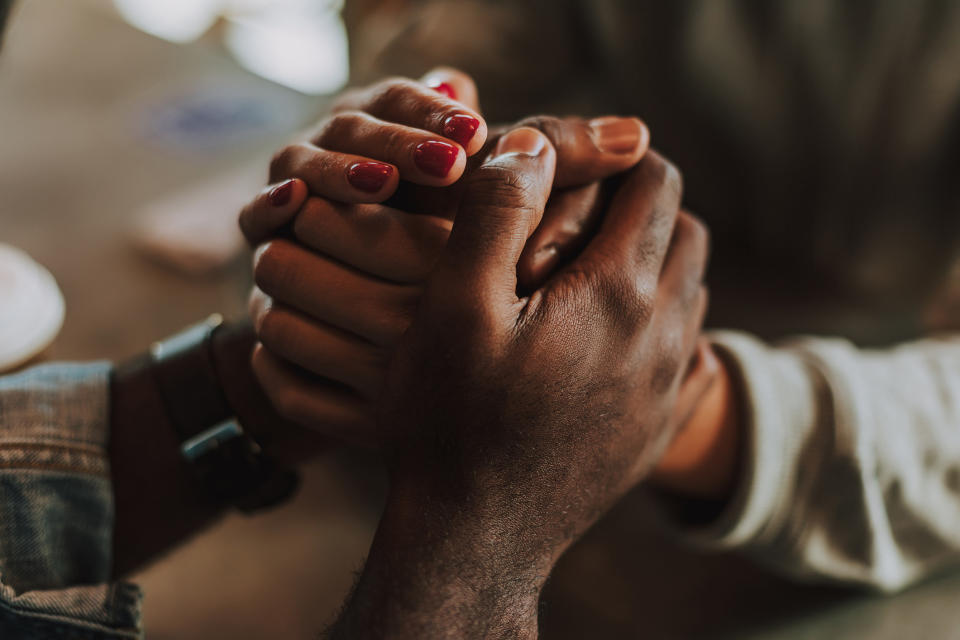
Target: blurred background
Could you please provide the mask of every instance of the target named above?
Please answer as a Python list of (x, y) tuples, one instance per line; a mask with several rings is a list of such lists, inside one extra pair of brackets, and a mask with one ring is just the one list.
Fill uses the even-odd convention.
[[(62, 330), (42, 358), (60, 360), (120, 359), (142, 351), (152, 342), (217, 311), (234, 317), (245, 312), (250, 276), (235, 219), (240, 205), (265, 184), (269, 155), (294, 132), (314, 121), (327, 103), (323, 95), (340, 88), (346, 80), (346, 45), (336, 6), (313, 3), (316, 30), (294, 12), (296, 1), (278, 13), (295, 21), (315, 50), (277, 47), (272, 26), (257, 21), (260, 2), (28, 0), (14, 4), (0, 62), (0, 241), (25, 251), (54, 275), (64, 296), (66, 312)], [(307, 470), (304, 490), (295, 502), (261, 519), (232, 516), (165, 561), (136, 578), (148, 594), (144, 614), (150, 638), (314, 638), (341, 601), (365, 553), (376, 521), (379, 477), (365, 460), (328, 457)], [(294, 69), (289, 59), (257, 57), (265, 50), (279, 55), (291, 49), (299, 60), (337, 62), (328, 68)]]
[[(321, 116), (330, 97), (348, 81), (347, 41), (337, 1), (179, 0), (21, 0), (14, 8), (0, 63), (0, 242), (22, 249), (54, 275), (65, 305), (50, 304), (49, 339), (58, 333), (57, 309), (66, 309), (59, 335), (40, 357), (59, 360), (121, 359), (215, 311), (232, 317), (245, 313), (250, 267), (234, 221), (239, 206), (264, 185), (270, 153)], [(886, 600), (789, 583), (733, 555), (703, 555), (685, 550), (660, 533), (638, 496), (630, 496), (564, 557), (544, 597), (544, 636), (550, 638), (648, 637), (817, 638), (956, 637), (960, 579), (947, 577)], [(375, 462), (362, 453), (346, 451), (328, 456), (306, 469), (304, 489), (292, 503), (256, 519), (233, 515), (136, 578), (146, 590), (145, 615), (149, 638), (313, 638), (331, 619), (361, 565), (375, 526), (385, 485)], [(366, 33), (373, 40), (390, 30), (387, 19)], [(918, 636), (913, 621), (926, 620), (925, 632)]]

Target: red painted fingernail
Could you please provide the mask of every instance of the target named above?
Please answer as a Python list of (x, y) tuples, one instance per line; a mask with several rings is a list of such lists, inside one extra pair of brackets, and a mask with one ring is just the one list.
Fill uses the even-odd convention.
[(419, 144), (415, 149), (414, 158), (416, 165), (426, 174), (440, 178), (446, 177), (457, 159), (459, 152), (459, 148), (446, 142), (434, 141), (430, 141)]
[(427, 86), (435, 91), (444, 95), (451, 99), (455, 100), (457, 99), (455, 90), (449, 83), (443, 82), (435, 82), (429, 82)]
[(347, 178), (351, 185), (361, 191), (369, 193), (375, 193), (381, 190), (393, 174), (394, 169), (392, 165), (376, 162), (367, 161), (355, 163), (348, 168)]
[(453, 115), (446, 119), (443, 130), (444, 136), (455, 141), (465, 147), (474, 136), (480, 124), (479, 120), (467, 115)]
[(289, 203), (293, 189), (294, 180), (290, 179), (274, 188), (268, 193), (268, 198), (271, 204), (276, 207), (282, 207)]

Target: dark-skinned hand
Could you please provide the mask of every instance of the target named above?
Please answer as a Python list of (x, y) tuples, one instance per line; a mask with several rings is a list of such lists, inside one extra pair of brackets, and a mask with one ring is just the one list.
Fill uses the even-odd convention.
[[(261, 343), (254, 355), (254, 371), (281, 414), (339, 439), (373, 444), (373, 414), (392, 347), (409, 325), (425, 280), (445, 245), (462, 192), (459, 182), (445, 186), (412, 170), (419, 145), (436, 138), (450, 118), (471, 117), (482, 123), (456, 157), (472, 154), (468, 162), (453, 164), (451, 177), (468, 174), (491, 150), (500, 130), (484, 142), (487, 130), (476, 110), (476, 90), (468, 75), (444, 69), (431, 72), (423, 82), (393, 79), (345, 94), (311, 143), (290, 145), (276, 155), (270, 171), (273, 183), (242, 211), (240, 224), (252, 246), (260, 245), (256, 255), (251, 310)], [(635, 118), (605, 118), (593, 121), (539, 117), (524, 121), (546, 132), (558, 151), (558, 173), (544, 219), (519, 265), (520, 287), (530, 290), (578, 250), (603, 213), (598, 180), (630, 168), (647, 151), (648, 133)], [(389, 163), (391, 177), (375, 195), (355, 189), (347, 177), (354, 163)], [(286, 225), (289, 238), (274, 237)], [(453, 140), (436, 141), (460, 149)], [(426, 85), (447, 87), (441, 94)], [(467, 106), (448, 97), (452, 94), (462, 98)], [(358, 154), (380, 153), (376, 159)]]
[(707, 233), (693, 217), (680, 213), (680, 174), (657, 154), (650, 152), (622, 179), (599, 230), (581, 254), (529, 295), (517, 296), (517, 263), (544, 213), (555, 175), (556, 155), (547, 138), (535, 130), (519, 128), (501, 139), (492, 157), (468, 176), (450, 239), (428, 281), (414, 321), (399, 343), (389, 371), (378, 422), (391, 476), (391, 496), (360, 584), (336, 628), (333, 637), (535, 637), (537, 597), (557, 557), (615, 502), (648, 474), (676, 431), (675, 399), (695, 350), (707, 300), (702, 280), (707, 257)]

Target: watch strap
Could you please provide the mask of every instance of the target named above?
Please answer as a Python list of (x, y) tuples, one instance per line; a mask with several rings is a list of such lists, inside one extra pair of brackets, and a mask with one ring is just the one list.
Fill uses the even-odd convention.
[(279, 465), (263, 452), (258, 442), (251, 437), (237, 420), (224, 391), (217, 370), (212, 344), (214, 334), (224, 326), (222, 316), (215, 315), (151, 347), (152, 367), (158, 390), (172, 425), (180, 440), (183, 459), (190, 465), (213, 500), (232, 504), (243, 511), (251, 512), (277, 504), (292, 495), (300, 483), (298, 474)]
[(223, 319), (218, 313), (198, 324), (188, 328), (162, 341), (153, 344), (150, 351), (154, 364), (155, 378), (170, 419), (182, 442), (189, 440), (231, 417), (233, 413), (222, 390), (211, 350), (211, 338), (215, 330), (223, 324)]

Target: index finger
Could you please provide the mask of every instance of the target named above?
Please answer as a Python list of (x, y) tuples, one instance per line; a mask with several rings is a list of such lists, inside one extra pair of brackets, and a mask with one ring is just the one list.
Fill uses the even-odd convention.
[(483, 148), (488, 132), (487, 126), (480, 114), (459, 101), (453, 100), (445, 94), (416, 81), (402, 78), (391, 78), (366, 88), (355, 90), (347, 93), (337, 101), (334, 111), (353, 110), (363, 112), (382, 120), (435, 133), (461, 144), (469, 157)]
[(241, 210), (238, 222), (243, 235), (252, 248), (267, 238), (275, 234), (282, 228), (290, 223), (307, 198), (307, 185), (297, 177), (269, 185)]
[(649, 152), (633, 170), (629, 172), (614, 196), (599, 231), (576, 261), (596, 265), (606, 264), (615, 269), (626, 267), (637, 274), (638, 284), (643, 283), (643, 289), (655, 290), (679, 213), (682, 188), (681, 176), (675, 167), (655, 152)]

